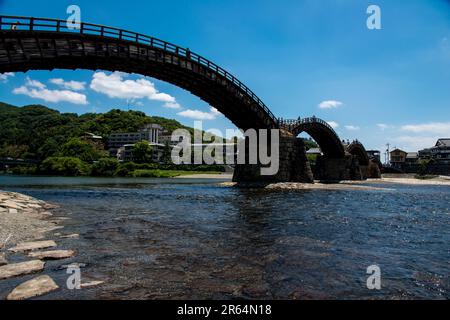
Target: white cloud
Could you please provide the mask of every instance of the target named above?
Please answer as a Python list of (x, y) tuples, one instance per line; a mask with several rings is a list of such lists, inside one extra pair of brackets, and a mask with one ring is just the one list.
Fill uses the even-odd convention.
[(429, 136), (401, 136), (390, 139), (390, 140), (398, 144), (397, 147), (404, 150), (404, 151), (411, 152), (416, 152), (423, 149), (428, 148), (429, 148), (435, 145), (438, 138)]
[(75, 104), (86, 105), (87, 101), (86, 95), (75, 92), (68, 90), (50, 90), (42, 83), (38, 81), (27, 78), (25, 85), (14, 89), (13, 92), (15, 94), (20, 94), (39, 99), (49, 102), (54, 103), (63, 102), (67, 102)]
[(164, 107), (171, 109), (180, 109), (182, 108), (180, 104), (176, 102), (166, 102), (164, 105)]
[(192, 119), (197, 120), (214, 120), (219, 116), (222, 114), (216, 109), (212, 107), (211, 107), (209, 112), (204, 112), (197, 110), (193, 110), (189, 109), (178, 113), (179, 116), (181, 116)]
[(8, 73), (0, 73), (0, 82), (7, 82), (9, 77), (14, 77), (15, 75), (15, 74), (11, 72), (6, 72)]
[(447, 137), (450, 137), (450, 122), (435, 122), (433, 123), (429, 123), (413, 125), (405, 125), (400, 128), (404, 131), (406, 131), (416, 133), (427, 133), (439, 135)]
[(379, 123), (378, 125), (377, 123), (377, 127), (382, 130), (387, 130), (385, 129), (389, 128), (389, 125), (383, 123)]
[(346, 125), (345, 128), (350, 131), (359, 131), (360, 129), (360, 127), (358, 126), (350, 125)]
[(334, 100), (329, 100), (321, 102), (318, 106), (321, 109), (333, 109), (341, 107), (343, 104), (342, 102)]
[(114, 72), (109, 75), (103, 72), (96, 72), (93, 76), (90, 86), (91, 89), (97, 92), (105, 94), (110, 98), (129, 99), (141, 99), (146, 98), (150, 100), (165, 102), (164, 106), (168, 108), (177, 109), (182, 107), (177, 103), (175, 98), (168, 94), (159, 92), (155, 87), (154, 83), (144, 78), (142, 78), (135, 80), (126, 80), (125, 78), (127, 74), (120, 72)]
[(85, 82), (71, 81), (65, 81), (64, 79), (58, 78), (54, 78), (56, 79), (50, 79), (49, 82), (69, 90), (78, 91), (84, 90), (85, 88), (86, 83)]
[(28, 78), (27, 77), (25, 86), (36, 88), (42, 90), (46, 88), (46, 86), (44, 84), (39, 81)]
[(216, 116), (220, 116), (223, 114), (216, 109), (217, 108), (211, 107), (210, 109), (210, 113), (216, 115)]
[(337, 122), (333, 121), (329, 121), (327, 122), (333, 129), (337, 129), (339, 126), (339, 124)]

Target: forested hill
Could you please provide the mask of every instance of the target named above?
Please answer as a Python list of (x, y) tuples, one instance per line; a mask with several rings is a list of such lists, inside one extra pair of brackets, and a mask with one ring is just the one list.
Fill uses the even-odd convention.
[(33, 105), (18, 107), (0, 102), (0, 157), (7, 157), (42, 160), (55, 154), (61, 146), (72, 138), (81, 136), (88, 132), (107, 137), (114, 132), (135, 132), (145, 124), (154, 123), (162, 126), (171, 132), (176, 129), (183, 128), (193, 132), (192, 128), (184, 126), (177, 121), (160, 117), (152, 117), (138, 111), (132, 111), (112, 110), (103, 114), (97, 114), (89, 113), (81, 115), (59, 112), (41, 105)]

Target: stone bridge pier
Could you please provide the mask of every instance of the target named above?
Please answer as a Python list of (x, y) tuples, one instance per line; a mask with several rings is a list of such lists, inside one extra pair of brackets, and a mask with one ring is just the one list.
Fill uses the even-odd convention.
[[(277, 174), (273, 175), (261, 175), (261, 164), (251, 165), (246, 164), (236, 165), (233, 180), (234, 182), (253, 183), (261, 183), (294, 182), (313, 183), (314, 179), (310, 164), (306, 156), (305, 145), (303, 139), (295, 137), (289, 132), (284, 130), (280, 130), (279, 153), (279, 169)], [(246, 154), (248, 151), (248, 145), (246, 145)]]
[[(262, 183), (293, 182), (312, 183), (316, 180), (333, 182), (347, 180), (364, 180), (368, 178), (376, 178), (380, 176), (379, 169), (373, 161), (369, 158), (363, 145), (357, 139), (350, 144), (343, 143), (330, 125), (324, 121), (315, 117), (302, 119), (280, 121), (279, 162), (279, 171), (274, 175), (261, 175), (261, 165), (236, 165), (233, 181), (241, 183)], [(307, 157), (304, 140), (298, 137), (301, 132), (306, 132), (316, 141), (324, 154), (317, 158), (313, 171)], [(248, 155), (248, 140), (246, 144), (245, 154)]]
[(322, 156), (318, 157), (316, 161), (315, 171), (314, 175), (315, 179), (323, 181), (331, 181), (354, 180), (362, 180), (366, 178), (357, 158), (351, 154), (347, 154), (342, 158), (329, 158)]

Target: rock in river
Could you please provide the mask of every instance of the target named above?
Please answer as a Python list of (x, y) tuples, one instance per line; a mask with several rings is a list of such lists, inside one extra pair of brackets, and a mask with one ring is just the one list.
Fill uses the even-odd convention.
[(45, 265), (44, 261), (37, 260), (33, 260), (35, 261), (30, 261), (2, 266), (0, 268), (0, 279), (6, 279), (18, 276), (29, 274), (43, 270)]
[(29, 253), (29, 257), (46, 260), (47, 259), (55, 260), (60, 259), (64, 259), (72, 257), (76, 254), (73, 250), (55, 250), (53, 251), (45, 251), (33, 252)]
[(54, 241), (50, 240), (51, 241), (47, 241), (27, 242), (21, 243), (14, 247), (10, 249), (9, 250), (13, 252), (32, 251), (31, 250), (43, 249), (51, 247), (56, 247), (57, 245)]
[(46, 275), (32, 279), (22, 284), (17, 287), (7, 296), (7, 300), (23, 300), (38, 296), (40, 296), (56, 290), (60, 287), (55, 283), (53, 279)]

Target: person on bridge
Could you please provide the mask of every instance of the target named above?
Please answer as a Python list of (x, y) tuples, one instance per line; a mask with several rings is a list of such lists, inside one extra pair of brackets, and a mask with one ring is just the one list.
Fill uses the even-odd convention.
[(18, 21), (16, 21), (16, 23), (11, 25), (11, 30), (17, 30), (17, 26), (21, 23)]
[(190, 60), (191, 58), (191, 52), (189, 48), (186, 48), (186, 58)]

